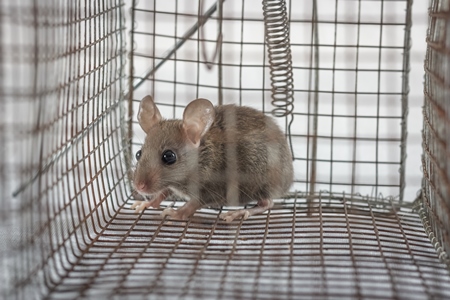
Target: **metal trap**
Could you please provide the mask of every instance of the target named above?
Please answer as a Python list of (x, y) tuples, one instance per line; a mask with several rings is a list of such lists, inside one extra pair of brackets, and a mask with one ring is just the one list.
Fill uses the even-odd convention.
[[(450, 176), (449, 87), (449, 2), (430, 1), (424, 88), (422, 182), (417, 200), (405, 196), (406, 176), (408, 97), (409, 84), (412, 1), (303, 1), (119, 1), (54, 1), (3, 1), (0, 5), (1, 40), (0, 47), (0, 184), (1, 294), (4, 298), (83, 299), (101, 298), (210, 299), (445, 299), (450, 297), (450, 277), (448, 273)], [(291, 192), (275, 202), (275, 207), (264, 213), (228, 223), (219, 218), (220, 213), (237, 207), (203, 208), (183, 222), (161, 217), (161, 209), (147, 209), (140, 213), (130, 209), (136, 199), (129, 176), (134, 164), (134, 153), (141, 147), (145, 136), (137, 123), (136, 114), (141, 98), (151, 93), (165, 118), (179, 118), (188, 102), (201, 96), (217, 104), (233, 103), (253, 107), (273, 116), (285, 132), (293, 155), (295, 177)], [(163, 208), (181, 206), (183, 201), (174, 197), (162, 202)]]

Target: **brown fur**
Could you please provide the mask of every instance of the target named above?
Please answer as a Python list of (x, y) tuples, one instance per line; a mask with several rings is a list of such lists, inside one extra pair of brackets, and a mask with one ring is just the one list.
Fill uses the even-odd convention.
[[(160, 120), (147, 131), (147, 135), (142, 150), (142, 155), (137, 165), (134, 177), (134, 185), (140, 193), (150, 195), (166, 188), (171, 188), (180, 196), (187, 196), (191, 199), (196, 199), (203, 206), (217, 206), (234, 204), (242, 205), (249, 202), (280, 197), (287, 192), (293, 182), (293, 169), (291, 155), (285, 137), (280, 129), (271, 118), (256, 110), (248, 107), (240, 107), (232, 105), (214, 107), (215, 116), (211, 126), (201, 138), (198, 147), (189, 142), (182, 120)], [(172, 165), (166, 165), (161, 161), (162, 152), (168, 149), (174, 151), (177, 156), (177, 162)], [(144, 185), (145, 189), (138, 189)]]

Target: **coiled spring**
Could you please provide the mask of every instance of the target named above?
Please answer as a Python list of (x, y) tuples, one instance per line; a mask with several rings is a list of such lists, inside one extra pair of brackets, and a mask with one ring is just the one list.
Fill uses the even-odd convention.
[(268, 55), (270, 67), (270, 73), (272, 92), (272, 104), (274, 107), (272, 114), (277, 117), (283, 117), (292, 113), (294, 106), (293, 87), (292, 59), (289, 34), (290, 34), (289, 25), (285, 0), (262, 0), (264, 15), (266, 42), (268, 46)]

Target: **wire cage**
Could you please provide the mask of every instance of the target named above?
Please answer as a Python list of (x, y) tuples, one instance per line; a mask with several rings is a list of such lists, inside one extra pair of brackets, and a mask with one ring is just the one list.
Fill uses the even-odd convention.
[(448, 36), (450, 25), (450, 1), (432, 1), (430, 5), (430, 14), (427, 41), (428, 46), (425, 61), (424, 107), (423, 112), (424, 125), (423, 130), (423, 149), (422, 166), (424, 175), (421, 194), (423, 199), (420, 211), (426, 231), (442, 259), (448, 264), (448, 255), (450, 248), (449, 222), (450, 178), (449, 162), (450, 150), (448, 146), (450, 142), (450, 131), (449, 127), (450, 115), (450, 81), (448, 69), (450, 54)]
[[(410, 3), (405, 1), (370, 3), (346, 2), (339, 5), (334, 1), (328, 2), (329, 9), (321, 8), (321, 20), (317, 21), (319, 11), (314, 2), (281, 4), (277, 1), (268, 1), (265, 12), (260, 4), (249, 1), (241, 3), (222, 2), (222, 18), (214, 15), (217, 4), (213, 1), (201, 1), (201, 5), (193, 7), (190, 3), (141, 3), (133, 10), (134, 30), (133, 67), (137, 85), (151, 74), (151, 80), (141, 84), (132, 94), (137, 102), (150, 92), (156, 101), (169, 107), (166, 112), (167, 117), (179, 117), (183, 106), (191, 100), (201, 96), (217, 103), (235, 103), (254, 107), (281, 117), (279, 121), (289, 135), (292, 146), (296, 173), (294, 189), (313, 193), (322, 190), (367, 194), (377, 197), (381, 194), (403, 196), (407, 103), (410, 15)], [(195, 37), (189, 37), (191, 27), (198, 27), (200, 22), (207, 22)], [(217, 60), (209, 61), (217, 50), (219, 54)], [(291, 90), (287, 94), (283, 94), (283, 88)], [(389, 11), (403, 11), (391, 15)], [(345, 11), (352, 11), (350, 17)], [(216, 35), (220, 29), (221, 38)]]
[[(0, 1), (0, 150), (0, 228), (2, 269), (0, 291), (3, 298), (85, 299), (98, 298), (267, 299), (425, 299), (445, 299), (450, 297), (450, 277), (448, 273), (450, 176), (449, 89), (449, 0), (430, 0), (424, 92), (423, 129), (423, 184), (418, 200), (404, 198), (410, 57), (409, 58), (412, 1), (314, 1), (251, 0), (241, 1), (118, 1)], [(295, 176), (291, 190), (266, 213), (227, 223), (219, 218), (220, 213), (234, 208), (202, 208), (186, 221), (166, 220), (159, 209), (147, 209), (137, 214), (131, 207), (135, 200), (130, 177), (135, 152), (141, 147), (145, 136), (137, 123), (136, 114), (141, 98), (151, 93), (165, 118), (181, 118), (184, 107), (194, 98), (209, 98), (215, 105), (231, 103), (253, 107), (273, 116), (285, 133), (292, 151)], [(184, 201), (173, 198), (163, 202), (163, 207), (181, 206)]]

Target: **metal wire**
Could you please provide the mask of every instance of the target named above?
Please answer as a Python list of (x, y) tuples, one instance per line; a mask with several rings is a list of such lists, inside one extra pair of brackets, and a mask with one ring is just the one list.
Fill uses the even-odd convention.
[(424, 225), (431, 241), (440, 254), (441, 259), (449, 265), (450, 241), (450, 144), (450, 78), (448, 74), (450, 55), (449, 36), (441, 29), (446, 27), (447, 33), (450, 27), (450, 13), (448, 9), (449, 1), (431, 1), (429, 13), (429, 29), (427, 33), (427, 50), (424, 67), (425, 71), (425, 101), (423, 109), (424, 126), (422, 144), (423, 148), (422, 167), (424, 176), (421, 194), (422, 205), (419, 211), (424, 221)]
[[(210, 19), (212, 15), (217, 9), (217, 3), (209, 8), (203, 15), (199, 17), (198, 21), (180, 38), (172, 48), (166, 51), (160, 61), (153, 67), (144, 72), (141, 76), (136, 77), (133, 82), (132, 89), (135, 90), (157, 71), (174, 53), (193, 35)], [(219, 40), (221, 39), (219, 34), (218, 43), (220, 43)], [(205, 63), (209, 66), (211, 64), (208, 62)], [(128, 92), (125, 92), (125, 95), (128, 95)], [(217, 55), (215, 53), (214, 57)]]

